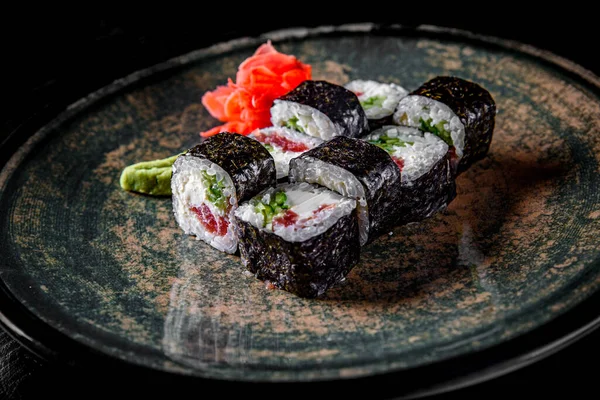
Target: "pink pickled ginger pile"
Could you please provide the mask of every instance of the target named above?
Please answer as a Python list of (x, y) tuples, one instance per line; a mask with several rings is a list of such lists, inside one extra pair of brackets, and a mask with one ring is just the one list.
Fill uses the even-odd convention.
[(296, 57), (278, 52), (269, 41), (259, 47), (253, 55), (240, 64), (236, 76), (236, 83), (229, 79), (227, 85), (218, 86), (215, 90), (207, 92), (202, 96), (202, 103), (212, 116), (225, 123), (199, 134), (203, 137), (208, 137), (223, 131), (233, 132), (247, 135), (256, 129), (270, 126), (270, 109), (275, 99), (291, 91), (304, 81), (311, 79), (312, 69), (310, 65), (300, 62)]

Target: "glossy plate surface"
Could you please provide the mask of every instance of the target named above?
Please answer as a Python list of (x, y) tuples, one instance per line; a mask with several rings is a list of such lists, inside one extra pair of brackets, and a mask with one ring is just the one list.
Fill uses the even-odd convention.
[[(288, 30), (216, 45), (128, 77), (74, 105), (19, 148), (0, 172), (0, 279), (8, 296), (49, 327), (74, 341), (114, 358), (164, 372), (249, 381), (297, 381), (359, 377), (414, 368), (507, 342), (562, 315), (597, 291), (600, 283), (598, 238), (600, 234), (600, 100), (598, 79), (570, 62), (512, 43), (431, 29), (404, 34), (402, 30), (375, 32), (370, 24), (349, 27)], [(198, 132), (218, 124), (200, 104), (201, 95), (234, 76), (238, 65), (269, 38), (279, 51), (294, 55), (313, 66), (313, 77), (343, 84), (352, 79), (372, 79), (397, 83), (410, 90), (436, 75), (454, 75), (480, 83), (492, 93), (499, 107), (490, 155), (473, 166), (457, 180), (458, 195), (446, 211), (422, 223), (401, 227), (364, 248), (360, 261), (344, 282), (319, 299), (305, 300), (283, 291), (269, 290), (252, 276), (245, 275), (238, 256), (223, 254), (183, 234), (176, 225), (169, 198), (148, 197), (122, 191), (119, 186), (120, 170), (132, 163), (171, 156), (199, 142)], [(11, 304), (0, 304), (0, 312)]]

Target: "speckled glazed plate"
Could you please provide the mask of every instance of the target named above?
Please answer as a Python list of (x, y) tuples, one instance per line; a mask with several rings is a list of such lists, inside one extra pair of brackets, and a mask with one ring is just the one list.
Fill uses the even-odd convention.
[[(520, 357), (595, 324), (594, 314), (565, 330), (547, 328), (595, 295), (600, 283), (600, 190), (600, 84), (597, 77), (567, 60), (512, 42), (434, 28), (408, 29), (361, 24), (350, 26), (286, 30), (216, 45), (134, 74), (74, 104), (15, 151), (0, 171), (0, 275), (2, 287), (1, 309), (3, 325), (34, 350), (80, 357), (108, 360), (162, 374), (241, 382), (295, 382), (338, 381), (411, 372), (461, 359), (464, 372), (477, 355), (488, 354), (486, 368), (510, 361), (493, 350), (514, 342)], [(222, 253), (181, 233), (173, 217), (170, 199), (133, 194), (119, 189), (120, 170), (132, 163), (170, 156), (200, 142), (199, 132), (217, 124), (200, 103), (201, 95), (234, 76), (238, 65), (269, 38), (277, 48), (313, 66), (313, 77), (342, 84), (353, 78), (366, 78), (398, 83), (410, 90), (436, 75), (454, 75), (478, 82), (492, 93), (499, 109), (490, 154), (457, 179), (457, 196), (446, 211), (420, 223), (403, 226), (363, 248), (361, 260), (344, 282), (318, 299), (302, 299), (284, 291), (270, 290), (252, 276), (245, 275), (239, 257)]]

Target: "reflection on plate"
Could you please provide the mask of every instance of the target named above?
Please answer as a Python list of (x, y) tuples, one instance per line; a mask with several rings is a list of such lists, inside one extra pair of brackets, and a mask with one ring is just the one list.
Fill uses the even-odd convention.
[[(594, 293), (599, 287), (600, 181), (600, 104), (598, 79), (567, 62), (511, 44), (436, 30), (422, 30), (407, 36), (402, 29), (373, 33), (374, 26), (368, 24), (348, 27), (285, 31), (214, 46), (132, 76), (77, 104), (21, 147), (0, 172), (1, 280), (13, 299), (54, 330), (79, 343), (113, 357), (161, 371), (239, 380), (297, 381), (367, 376), (384, 372), (401, 371), (474, 352), (513, 339), (558, 317)], [(201, 95), (234, 76), (237, 66), (268, 38), (282, 51), (313, 65), (313, 77), (341, 84), (358, 77), (398, 83), (410, 90), (436, 75), (455, 75), (480, 83), (492, 93), (499, 108), (490, 154), (457, 179), (458, 195), (446, 211), (424, 222), (401, 227), (364, 248), (360, 261), (344, 282), (318, 299), (303, 299), (286, 292), (266, 289), (263, 283), (245, 273), (237, 255), (227, 255), (184, 235), (175, 224), (169, 199), (136, 195), (119, 189), (119, 172), (131, 163), (170, 156), (199, 142), (198, 133), (217, 124), (200, 103)]]

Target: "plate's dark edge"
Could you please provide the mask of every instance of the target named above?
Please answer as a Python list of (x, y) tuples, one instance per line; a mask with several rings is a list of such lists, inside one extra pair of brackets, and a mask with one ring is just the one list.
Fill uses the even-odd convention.
[[(406, 396), (414, 398), (455, 389), (494, 378), (544, 358), (583, 337), (600, 326), (600, 317), (597, 310), (600, 298), (600, 293), (596, 292), (545, 324), (517, 337), (485, 349), (409, 369), (362, 377), (304, 382), (253, 382), (235, 381), (236, 385), (249, 389), (264, 390), (267, 383), (270, 390), (281, 384), (290, 390), (312, 393), (316, 390), (330, 387), (343, 392), (352, 393), (366, 385), (376, 385), (379, 393), (390, 396)], [(101, 371), (104, 377), (108, 370), (114, 379), (130, 383), (132, 378), (150, 382), (175, 383), (179, 389), (197, 385), (230, 388), (232, 381), (172, 374), (125, 362), (84, 345), (48, 325), (32, 313), (11, 294), (4, 282), (0, 279), (0, 325), (15, 339), (41, 358), (73, 367), (83, 367), (89, 371)], [(440, 35), (456, 39), (472, 41), (482, 45), (515, 50), (529, 55), (553, 67), (560, 66), (562, 71), (575, 81), (590, 84), (594, 93), (600, 93), (600, 80), (594, 74), (575, 64), (549, 52), (508, 40), (483, 36), (460, 30), (428, 26), (420, 27), (409, 27), (397, 25), (380, 25), (367, 23), (336, 27), (323, 27), (299, 31), (299, 36), (282, 37), (282, 41), (300, 39), (319, 35), (356, 34), (383, 34), (440, 38)], [(34, 134), (66, 120), (95, 102), (159, 72), (185, 65), (196, 59), (197, 51), (129, 75), (69, 106), (59, 105), (43, 109), (12, 132), (0, 145), (0, 152), (2, 165)], [(234, 40), (230, 43), (241, 45), (272, 36), (272, 32), (257, 37)], [(205, 54), (221, 51), (222, 47), (217, 45), (207, 50)], [(401, 375), (402, 385), (386, 385), (386, 383), (396, 383)]]

